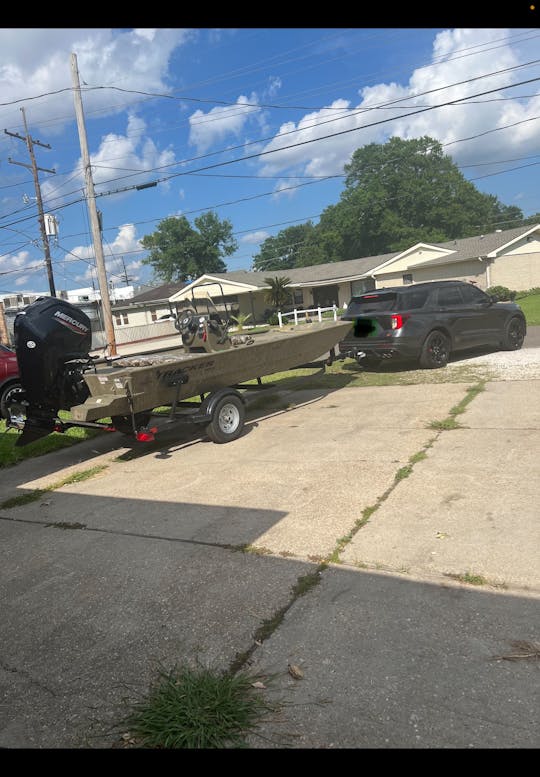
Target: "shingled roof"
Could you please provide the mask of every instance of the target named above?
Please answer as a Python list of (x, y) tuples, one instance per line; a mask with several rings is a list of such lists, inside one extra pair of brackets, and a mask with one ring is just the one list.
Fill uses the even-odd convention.
[[(289, 277), (291, 287), (325, 285), (363, 278), (370, 275), (372, 270), (385, 264), (404, 253), (404, 251), (396, 251), (385, 254), (282, 270), (255, 271), (239, 270), (222, 273), (208, 273), (207, 277), (243, 285), (249, 288), (267, 288), (266, 277)], [(485, 256), (536, 228), (540, 228), (540, 225), (529, 225), (441, 243), (425, 243), (453, 252), (422, 263), (422, 266), (460, 262)], [(190, 285), (186, 283), (162, 285), (138, 295), (131, 301), (136, 303), (170, 299), (173, 294)], [(409, 267), (420, 266), (419, 262)]]
[(166, 301), (175, 293), (179, 291), (187, 285), (185, 282), (180, 283), (170, 283), (149, 289), (131, 298), (130, 303), (140, 303)]

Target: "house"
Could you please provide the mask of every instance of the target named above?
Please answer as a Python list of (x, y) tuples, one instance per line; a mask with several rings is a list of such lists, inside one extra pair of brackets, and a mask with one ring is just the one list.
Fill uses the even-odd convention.
[(182, 289), (187, 284), (177, 282), (164, 284), (157, 287), (150, 287), (135, 295), (130, 299), (123, 302), (118, 301), (114, 304), (112, 312), (116, 327), (136, 325), (140, 326), (165, 321), (170, 312), (169, 298)]
[(181, 289), (170, 297), (171, 304), (188, 304), (192, 295), (219, 294), (220, 287), (229, 309), (236, 313), (250, 314), (253, 322), (264, 321), (269, 304), (264, 300), (268, 286), (265, 281), (266, 277), (285, 276), (290, 278), (291, 308), (306, 309), (336, 305), (343, 309), (353, 295), (378, 288), (433, 280), (454, 279), (467, 280), (483, 289), (498, 285), (518, 291), (540, 286), (540, 223), (528, 228), (521, 227), (435, 244), (421, 242), (403, 251), (374, 256), (280, 271), (253, 272), (249, 271), (236, 271), (203, 275)]
[[(162, 337), (178, 334), (173, 321), (170, 317), (171, 309), (169, 303), (169, 298), (184, 287), (185, 283), (176, 282), (148, 288), (129, 299), (121, 301), (117, 299), (112, 306), (112, 314), (116, 343), (119, 344), (143, 342)], [(93, 333), (93, 349), (104, 347), (106, 341), (105, 333), (102, 329)]]

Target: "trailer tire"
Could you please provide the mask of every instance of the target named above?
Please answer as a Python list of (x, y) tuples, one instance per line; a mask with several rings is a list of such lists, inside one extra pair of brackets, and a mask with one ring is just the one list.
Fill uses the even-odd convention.
[(229, 442), (239, 437), (243, 429), (245, 418), (245, 407), (241, 398), (233, 394), (229, 394), (220, 399), (213, 410), (210, 423), (207, 425), (205, 430), (208, 437), (214, 442), (220, 444)]
[[(133, 435), (133, 428), (131, 415), (114, 416), (111, 417), (112, 424), (117, 431), (125, 435)], [(150, 420), (151, 414), (150, 412), (140, 412), (135, 414), (134, 418), (136, 429), (146, 426)]]

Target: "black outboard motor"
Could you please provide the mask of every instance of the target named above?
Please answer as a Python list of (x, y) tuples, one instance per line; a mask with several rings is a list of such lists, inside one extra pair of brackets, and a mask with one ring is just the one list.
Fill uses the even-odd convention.
[(71, 406), (84, 402), (90, 394), (82, 374), (93, 365), (89, 352), (91, 345), (91, 321), (84, 312), (64, 300), (53, 297), (41, 297), (23, 311), (17, 314), (14, 321), (14, 336), (21, 381), (24, 391), (22, 399), (26, 406), (26, 419), (22, 435), (18, 438), (17, 445), (25, 445), (48, 434), (54, 430), (59, 409), (69, 410)]

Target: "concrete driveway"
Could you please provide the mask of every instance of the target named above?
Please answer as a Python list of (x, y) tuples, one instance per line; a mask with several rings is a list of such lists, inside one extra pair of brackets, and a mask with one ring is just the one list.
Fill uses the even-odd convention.
[[(115, 434), (1, 471), (0, 500), (57, 483), (70, 474), (100, 465), (105, 468), (86, 481), (58, 487), (27, 505), (0, 509), (1, 568), (0, 746), (11, 748), (109, 748), (118, 746), (127, 708), (147, 688), (159, 669), (188, 661), (226, 670), (244, 655), (245, 667), (274, 679), (268, 692), (284, 707), (250, 742), (251, 747), (369, 748), (538, 747), (538, 658), (515, 654), (539, 642), (538, 486), (540, 381), (490, 382), (459, 418), (465, 428), (436, 432), (427, 425), (443, 418), (466, 396), (467, 383), (355, 388), (279, 396), (281, 411), (253, 411), (242, 438), (220, 446), (195, 436), (191, 428), (168, 433), (133, 457)], [(296, 681), (286, 670), (290, 663), (301, 666), (305, 678)], [(299, 596), (298, 581), (315, 583)]]

